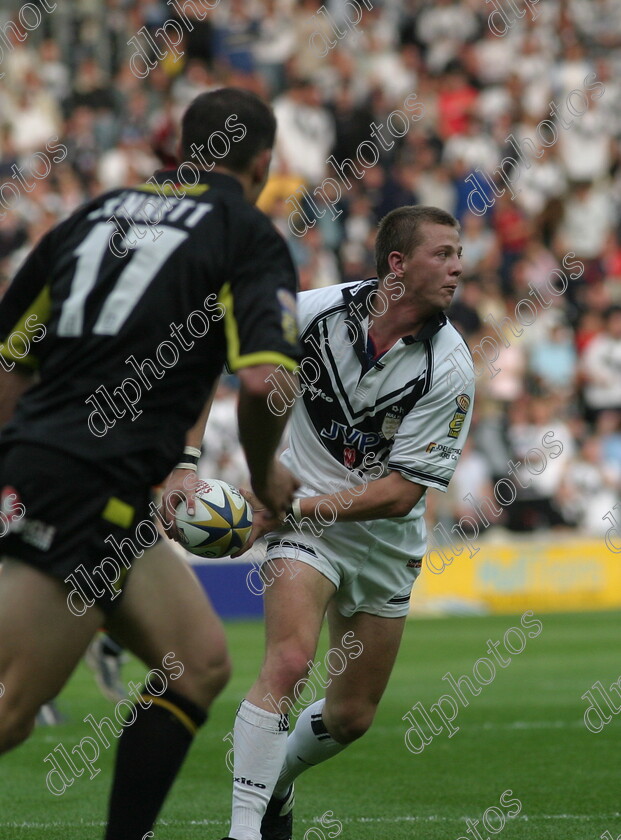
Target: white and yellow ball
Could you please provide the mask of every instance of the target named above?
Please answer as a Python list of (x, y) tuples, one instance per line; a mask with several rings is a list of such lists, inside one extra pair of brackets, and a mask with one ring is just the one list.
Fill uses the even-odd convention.
[(188, 515), (186, 502), (182, 500), (176, 509), (176, 523), (182, 545), (190, 552), (196, 556), (215, 558), (226, 557), (243, 547), (250, 535), (252, 526), (252, 509), (236, 487), (226, 482), (215, 479), (199, 480), (197, 484), (194, 515)]

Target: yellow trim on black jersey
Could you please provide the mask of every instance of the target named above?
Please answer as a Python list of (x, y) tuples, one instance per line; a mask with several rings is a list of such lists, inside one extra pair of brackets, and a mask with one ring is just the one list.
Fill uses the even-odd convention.
[(158, 194), (162, 193), (166, 196), (173, 196), (177, 197), (177, 193), (182, 193), (181, 198), (188, 196), (200, 195), (210, 189), (209, 185), (201, 184), (194, 186), (187, 186), (179, 184), (173, 184), (165, 183), (160, 185), (145, 184), (132, 188), (138, 190)]
[(224, 306), (224, 325), (228, 351), (227, 364), (232, 373), (242, 368), (266, 364), (282, 365), (286, 370), (293, 371), (298, 367), (297, 361), (277, 351), (259, 351), (240, 356), (240, 345), (238, 328), (234, 313), (234, 299), (230, 283), (226, 282), (221, 288), (217, 301)]
[(236, 357), (235, 364), (231, 366), (233, 372), (241, 368), (266, 364), (282, 365), (285, 369), (292, 372), (298, 368), (298, 362), (283, 354), (273, 351), (261, 351)]
[[(49, 318), (51, 311), (51, 300), (49, 286), (45, 285), (41, 291), (30, 306), (7, 334), (7, 338), (17, 332), (21, 332), (26, 334), (30, 339), (29, 332), (25, 325), (26, 320), (34, 314), (37, 319), (37, 323), (41, 325), (45, 324)], [(13, 354), (5, 342), (0, 345), (0, 355), (6, 360), (14, 362), (18, 365), (22, 365), (35, 370), (38, 368), (39, 360), (35, 355), (31, 354), (20, 357)]]
[(135, 508), (127, 503), (113, 496), (109, 499), (102, 514), (102, 518), (118, 526), (128, 529), (132, 523), (135, 515)]
[(151, 700), (152, 702), (165, 708), (174, 714), (177, 718), (188, 730), (193, 737), (198, 732), (198, 726), (193, 722), (189, 716), (173, 703), (160, 697), (155, 696), (148, 694), (141, 694), (141, 698), (147, 701)]
[(237, 324), (234, 313), (234, 302), (233, 295), (230, 283), (226, 282), (222, 286), (217, 299), (224, 307), (224, 323), (228, 354), (228, 363), (232, 370), (235, 369), (234, 365), (239, 356), (239, 337)]

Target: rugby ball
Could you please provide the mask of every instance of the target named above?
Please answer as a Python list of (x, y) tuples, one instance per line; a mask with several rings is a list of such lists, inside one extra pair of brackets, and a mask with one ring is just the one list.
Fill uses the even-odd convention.
[(252, 526), (252, 508), (236, 487), (226, 482), (216, 479), (198, 480), (195, 499), (195, 514), (188, 515), (186, 501), (181, 501), (176, 509), (176, 524), (181, 543), (189, 552), (197, 556), (215, 558), (226, 557), (243, 547), (250, 535)]

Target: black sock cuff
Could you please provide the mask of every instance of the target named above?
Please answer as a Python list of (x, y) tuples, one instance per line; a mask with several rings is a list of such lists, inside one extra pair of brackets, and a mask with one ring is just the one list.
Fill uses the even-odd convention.
[(119, 657), (123, 651), (123, 647), (113, 638), (105, 634), (102, 640), (102, 652), (106, 655)]
[(331, 737), (323, 720), (322, 712), (311, 715), (311, 728), (313, 733), (320, 741)]
[(193, 701), (170, 688), (165, 683), (158, 675), (152, 675), (149, 679), (147, 684), (140, 691), (143, 698), (152, 701), (155, 705), (168, 710), (194, 735), (197, 729), (201, 727), (207, 720), (207, 714), (204, 709), (197, 705)]

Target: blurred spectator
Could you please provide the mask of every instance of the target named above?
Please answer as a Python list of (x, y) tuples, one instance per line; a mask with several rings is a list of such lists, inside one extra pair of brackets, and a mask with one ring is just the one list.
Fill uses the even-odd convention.
[(535, 378), (538, 388), (544, 391), (560, 391), (568, 398), (571, 394), (577, 372), (577, 357), (572, 334), (568, 327), (562, 323), (553, 322), (546, 337), (537, 341), (531, 349), (528, 362), (528, 368), (531, 375)]
[(440, 91), (438, 99), (438, 128), (440, 136), (444, 139), (463, 133), (466, 129), (469, 115), (474, 107), (477, 100), (477, 90), (471, 85), (460, 64), (454, 63), (441, 78)]
[(57, 104), (49, 93), (45, 90), (39, 77), (34, 71), (28, 71), (23, 78), (23, 85), (19, 88), (20, 92), (15, 98), (14, 105), (11, 115), (12, 135), (17, 151), (22, 154), (37, 152), (44, 149), (47, 142), (51, 136), (58, 136), (61, 132), (61, 117)]
[(451, 135), (445, 144), (443, 158), (449, 165), (457, 160), (461, 161), (464, 167), (471, 171), (480, 168), (493, 171), (499, 162), (499, 150), (497, 145), (486, 130), (481, 119), (475, 114), (469, 111), (465, 118), (465, 125), (463, 131)]
[(595, 536), (603, 536), (609, 528), (609, 523), (604, 517), (614, 506), (618, 500), (618, 492), (621, 486), (619, 473), (604, 460), (602, 453), (602, 442), (598, 436), (589, 436), (583, 443), (578, 454), (566, 463), (557, 496), (559, 504), (567, 521), (581, 529), (584, 533)]
[(507, 192), (499, 197), (494, 209), (493, 222), (494, 228), (498, 236), (499, 245), (501, 250), (501, 262), (500, 271), (503, 293), (509, 295), (515, 292), (513, 285), (512, 270), (514, 266), (523, 256), (532, 235), (532, 229), (528, 219), (525, 214), (511, 199)]
[(498, 269), (500, 261), (500, 253), (499, 242), (493, 231), (486, 227), (483, 217), (470, 214), (464, 220), (461, 235), (461, 241), (463, 248), (463, 255), (462, 260), (464, 275), (475, 277), (484, 271), (492, 271)]
[(252, 8), (253, 4), (245, 0), (229, 0), (226, 4), (219, 5), (214, 19), (215, 23), (213, 34), (213, 56), (216, 64), (222, 64), (227, 69), (232, 69), (248, 75), (252, 74), (255, 69), (255, 43), (259, 31), (258, 10)]
[[(450, 505), (450, 516), (445, 513), (444, 518), (452, 520), (448, 523), (449, 527), (463, 516), (473, 517), (475, 510), (479, 508), (488, 512), (498, 507), (494, 499), (494, 489), (489, 461), (484, 453), (475, 448), (472, 437), (468, 437), (452, 480), (446, 497), (433, 513), (434, 518), (442, 516), (441, 511)], [(502, 523), (502, 517), (495, 518), (487, 516), (491, 527)]]
[(115, 104), (114, 92), (111, 85), (106, 82), (102, 70), (93, 58), (88, 58), (81, 62), (75, 75), (71, 93), (65, 105), (68, 114), (72, 113), (76, 108), (87, 107), (95, 111), (106, 110), (113, 111)]
[(477, 34), (479, 23), (472, 9), (465, 3), (454, 0), (435, 0), (435, 2), (427, 4), (418, 17), (416, 31), (418, 41), (424, 46), (426, 62), (432, 72), (444, 71), (450, 61), (456, 58), (463, 43)]
[(61, 102), (68, 97), (70, 90), (70, 77), (69, 68), (62, 61), (60, 47), (53, 39), (44, 40), (39, 49), (39, 60), (38, 73), (46, 90), (56, 101)]
[(601, 453), (603, 462), (615, 471), (619, 480), (621, 480), (621, 411), (603, 411), (598, 416), (596, 424), (596, 432), (600, 439), (601, 443)]
[(514, 531), (545, 530), (567, 524), (555, 500), (558, 493), (567, 464), (571, 461), (575, 447), (569, 426), (557, 417), (558, 406), (548, 397), (530, 398), (526, 405), (527, 415), (516, 422), (510, 422), (507, 434), (511, 446), (512, 460), (508, 472), (516, 477), (513, 482), (517, 492), (516, 500), (507, 508), (507, 527)]
[(264, 8), (259, 16), (257, 33), (253, 46), (255, 60), (260, 73), (265, 78), (270, 96), (274, 97), (282, 93), (286, 86), (286, 75), (285, 66), (294, 53), (296, 44), (296, 40), (292, 12), (276, 0), (266, 0)]
[(319, 184), (324, 177), (327, 159), (334, 145), (335, 135), (334, 119), (327, 109), (321, 105), (318, 89), (309, 79), (297, 78), (292, 81), (291, 88), (274, 101), (274, 110), (279, 126), (276, 148), (277, 165), (283, 168), (290, 173), (299, 175), (312, 185)]
[(564, 205), (556, 243), (557, 253), (564, 254), (570, 251), (574, 253), (577, 259), (583, 262), (585, 269), (581, 278), (572, 280), (567, 291), (570, 300), (580, 300), (580, 288), (586, 283), (593, 283), (602, 278), (603, 274), (601, 255), (614, 223), (614, 208), (610, 197), (604, 185), (595, 185), (588, 181), (580, 181), (573, 184)]
[(612, 307), (607, 314), (603, 331), (592, 339), (586, 348), (582, 357), (581, 370), (586, 417), (591, 422), (595, 421), (600, 413), (606, 410), (621, 410), (621, 307)]
[(479, 283), (475, 280), (466, 278), (460, 283), (451, 305), (447, 313), (451, 321), (467, 339), (472, 339), (481, 329), (483, 325), (479, 313), (482, 309), (482, 293)]

